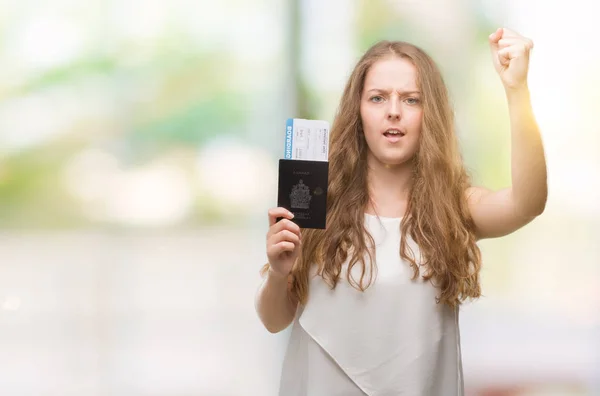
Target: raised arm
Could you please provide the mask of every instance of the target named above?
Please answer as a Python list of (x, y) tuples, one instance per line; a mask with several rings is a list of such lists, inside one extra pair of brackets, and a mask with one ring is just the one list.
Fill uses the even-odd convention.
[(532, 41), (507, 29), (499, 29), (489, 36), (493, 62), (504, 86), (508, 103), (511, 133), (511, 187), (497, 191), (492, 191), (483, 187), (472, 187), (465, 191), (479, 239), (503, 236), (513, 232), (530, 222), (544, 211), (547, 198), (547, 176), (545, 156), (540, 132), (533, 113), (527, 81), (530, 50), (534, 47)]

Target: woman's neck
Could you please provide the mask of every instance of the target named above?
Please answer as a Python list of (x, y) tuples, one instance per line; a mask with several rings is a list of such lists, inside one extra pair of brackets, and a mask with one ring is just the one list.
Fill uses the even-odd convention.
[(369, 192), (370, 202), (366, 210), (367, 213), (377, 215), (384, 217), (403, 217), (406, 211), (413, 182), (413, 170), (412, 163), (396, 165), (387, 165), (377, 161), (369, 161), (369, 166), (367, 174), (367, 181)]

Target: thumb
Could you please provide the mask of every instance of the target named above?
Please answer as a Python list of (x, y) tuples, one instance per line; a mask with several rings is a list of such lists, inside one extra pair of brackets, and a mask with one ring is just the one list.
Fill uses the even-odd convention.
[(498, 43), (501, 38), (502, 38), (503, 34), (503, 28), (498, 28), (497, 30), (488, 36), (488, 40), (491, 47), (493, 51), (497, 51), (498, 49)]

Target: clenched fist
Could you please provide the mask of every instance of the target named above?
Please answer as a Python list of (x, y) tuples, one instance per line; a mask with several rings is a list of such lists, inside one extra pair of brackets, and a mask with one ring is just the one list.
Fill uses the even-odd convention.
[[(268, 210), (269, 228), (266, 237), (266, 249), (271, 273), (279, 277), (287, 277), (291, 271), (294, 263), (300, 252), (301, 246), (301, 231), (299, 226), (291, 221), (294, 215), (285, 208), (279, 207)], [(279, 222), (276, 218), (282, 218)]]
[(492, 58), (495, 68), (498, 73), (505, 88), (512, 89), (527, 88), (527, 76), (529, 64), (529, 58), (530, 52), (534, 45), (532, 40), (506, 28), (499, 28), (489, 36), (489, 41), (492, 53)]

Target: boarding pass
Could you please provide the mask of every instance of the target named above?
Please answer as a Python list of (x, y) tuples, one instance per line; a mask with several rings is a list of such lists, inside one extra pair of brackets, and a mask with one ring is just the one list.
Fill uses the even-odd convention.
[(323, 161), (328, 161), (329, 145), (329, 135), (330, 127), (328, 121), (291, 118), (286, 121), (285, 148), (284, 159)]

